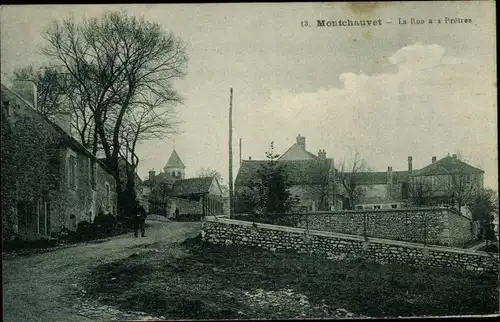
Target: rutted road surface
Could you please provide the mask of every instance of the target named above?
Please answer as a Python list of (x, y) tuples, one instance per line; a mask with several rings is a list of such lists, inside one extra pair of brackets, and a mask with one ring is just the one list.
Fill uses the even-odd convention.
[(160, 319), (162, 317), (151, 317), (142, 312), (122, 312), (114, 308), (100, 304), (95, 301), (85, 300), (85, 291), (80, 288), (79, 280), (94, 266), (130, 256), (141, 246), (154, 244), (157, 250), (168, 248), (175, 253), (175, 244), (196, 236), (200, 232), (201, 224), (197, 222), (176, 222), (151, 220), (147, 219), (146, 238), (135, 238), (132, 233), (111, 238), (99, 243), (92, 243), (76, 245), (34, 255), (24, 256), (14, 256), (4, 258), (3, 265), (3, 315), (4, 321), (82, 321), (137, 320)]

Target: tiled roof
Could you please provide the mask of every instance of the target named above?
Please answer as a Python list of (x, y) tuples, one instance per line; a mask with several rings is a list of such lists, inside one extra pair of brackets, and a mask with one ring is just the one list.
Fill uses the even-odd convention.
[(203, 194), (208, 193), (211, 185), (215, 177), (203, 177), (201, 178), (193, 178), (178, 180), (174, 182), (173, 187), (173, 196), (182, 196)]
[(459, 173), (464, 174), (480, 173), (484, 173), (484, 171), (468, 164), (460, 160), (455, 156), (449, 156), (449, 155), (419, 170), (412, 173), (412, 176), (427, 176), (447, 174), (455, 174)]
[(171, 154), (169, 158), (165, 167), (166, 168), (185, 168), (185, 166), (181, 160), (175, 149), (174, 149)]
[[(319, 184), (323, 182), (328, 173), (331, 169), (331, 159), (320, 159), (316, 158), (315, 160), (296, 160), (278, 161), (278, 164), (283, 165), (290, 184), (294, 185), (309, 184)], [(235, 180), (235, 186), (248, 186), (253, 184), (253, 182), (259, 178), (258, 172), (267, 161), (268, 160), (243, 160)]]

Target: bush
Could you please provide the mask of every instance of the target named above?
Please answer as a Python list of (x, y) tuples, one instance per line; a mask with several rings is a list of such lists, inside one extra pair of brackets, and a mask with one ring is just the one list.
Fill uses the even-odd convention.
[(79, 240), (83, 241), (84, 240), (88, 240), (92, 238), (93, 228), (92, 224), (90, 222), (86, 221), (81, 221), (78, 225), (76, 233), (76, 239)]
[(28, 250), (43, 249), (53, 247), (57, 245), (58, 241), (54, 239), (46, 239), (30, 240), (26, 240), (19, 237), (21, 236), (16, 236), (13, 240), (7, 241), (3, 243), (3, 252), (16, 252), (22, 250)]
[(496, 244), (490, 244), (486, 246), (485, 246), (479, 249), (482, 251), (493, 253), (497, 253), (499, 252), (498, 245)]
[(94, 239), (109, 237), (114, 236), (121, 233), (125, 231), (125, 227), (126, 225), (115, 216), (111, 214), (102, 214), (102, 213), (96, 216), (92, 225), (92, 232)]

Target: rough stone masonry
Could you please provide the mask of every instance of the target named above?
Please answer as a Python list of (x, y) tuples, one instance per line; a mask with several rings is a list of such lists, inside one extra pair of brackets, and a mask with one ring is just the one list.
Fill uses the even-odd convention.
[(360, 210), (307, 214), (307, 225), (304, 215), (298, 227), (318, 230), (357, 235), (365, 235), (372, 237), (418, 243), (424, 243), (436, 245), (455, 246), (472, 240), (472, 226), (471, 221), (460, 213), (446, 208), (435, 207), (404, 209)]
[(226, 245), (236, 245), (256, 247), (273, 251), (293, 251), (299, 253), (308, 253), (331, 259), (338, 260), (360, 257), (368, 259), (381, 264), (396, 263), (405, 264), (413, 266), (448, 267), (461, 269), (469, 271), (494, 273), (498, 273), (498, 256), (484, 252), (439, 246), (426, 246), (422, 244), (359, 236), (312, 230), (306, 231), (305, 229), (264, 224), (210, 217), (206, 217), (202, 224), (202, 240), (207, 243)]

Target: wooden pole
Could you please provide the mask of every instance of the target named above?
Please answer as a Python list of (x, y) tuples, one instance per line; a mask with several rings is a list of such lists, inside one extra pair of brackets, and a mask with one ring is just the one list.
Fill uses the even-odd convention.
[(232, 146), (232, 105), (233, 92), (233, 88), (230, 88), (230, 92), (229, 113), (229, 217), (233, 219), (233, 168), (232, 163), (233, 159)]
[(242, 139), (240, 136), (239, 141), (239, 164), (241, 167), (242, 157)]

